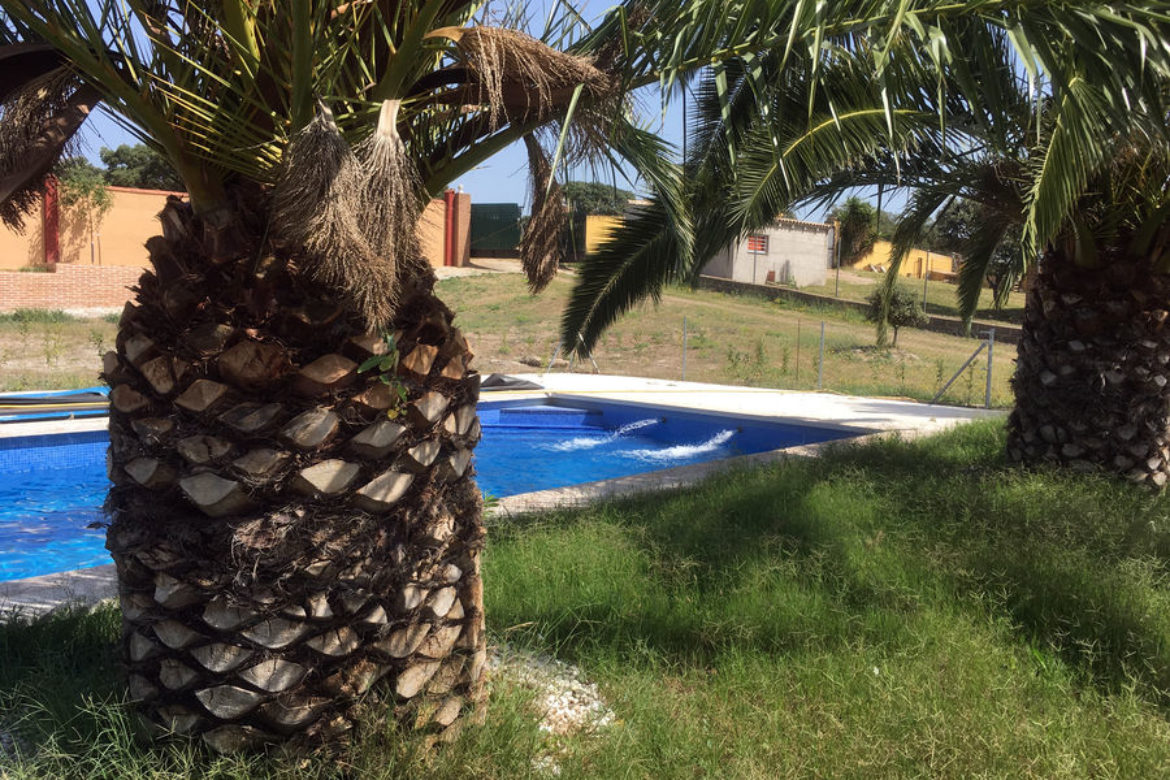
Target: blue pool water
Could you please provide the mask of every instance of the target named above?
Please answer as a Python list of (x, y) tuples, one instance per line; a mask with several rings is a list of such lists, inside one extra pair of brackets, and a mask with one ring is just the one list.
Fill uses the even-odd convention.
[[(479, 404), (483, 438), (476, 450), (477, 481), (485, 494), (501, 497), (855, 435), (857, 431), (767, 422), (611, 403), (559, 405), (487, 401)], [(108, 485), (105, 474), (106, 432), (97, 432), (0, 439), (0, 581), (10, 580), (108, 563), (103, 530), (86, 526), (102, 521), (100, 509)]]

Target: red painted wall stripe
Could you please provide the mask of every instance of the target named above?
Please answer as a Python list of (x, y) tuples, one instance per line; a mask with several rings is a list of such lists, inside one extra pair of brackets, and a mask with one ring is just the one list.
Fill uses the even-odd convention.
[(454, 232), (455, 228), (454, 218), (455, 212), (455, 191), (448, 188), (444, 193), (445, 217), (444, 242), (444, 254), (443, 265), (448, 266), (456, 265), (454, 256), (456, 244)]

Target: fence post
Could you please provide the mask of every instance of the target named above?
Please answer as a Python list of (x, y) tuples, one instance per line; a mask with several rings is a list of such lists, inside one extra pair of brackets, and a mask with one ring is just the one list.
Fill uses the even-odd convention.
[(927, 405), (932, 405), (938, 402), (949, 388), (959, 377), (973, 362), (983, 349), (987, 346), (987, 342), (981, 342), (977, 348), (967, 359), (960, 368), (945, 384)]
[(682, 345), (681, 368), (681, 377), (682, 381), (686, 381), (686, 373), (687, 329), (687, 320), (685, 314), (683, 318), (682, 335)]
[(927, 287), (929, 279), (930, 257), (930, 253), (927, 249), (923, 270), (923, 278), (924, 282), (923, 289), (922, 310), (926, 314), (928, 309), (927, 296)]
[(991, 405), (992, 382), (993, 376), (993, 354), (995, 338), (995, 328), (989, 328), (987, 336), (987, 347), (988, 351), (987, 360), (987, 369), (985, 399), (985, 408), (990, 409)]
[(820, 325), (820, 340), (818, 365), (817, 386), (818, 391), (823, 389), (823, 372), (824, 358), (825, 336), (825, 324), (823, 320)]
[(564, 343), (559, 341), (553, 353), (545, 370), (545, 374), (550, 373), (556, 360), (560, 355), (563, 344)]

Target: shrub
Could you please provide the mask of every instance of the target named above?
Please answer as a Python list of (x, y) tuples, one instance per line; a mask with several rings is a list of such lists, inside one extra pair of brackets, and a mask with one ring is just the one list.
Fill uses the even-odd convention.
[(55, 310), (32, 308), (21, 308), (10, 313), (0, 314), (0, 322), (35, 323), (57, 323), (71, 321), (75, 318), (61, 310)]
[[(889, 299), (884, 322), (894, 329), (893, 345), (896, 346), (899, 329), (904, 326), (922, 327), (930, 320), (920, 306), (913, 293), (901, 285), (895, 285), (888, 292)], [(879, 326), (879, 344), (881, 343), (883, 299), (887, 292), (883, 285), (873, 290), (867, 298), (869, 307), (866, 313), (866, 320)]]

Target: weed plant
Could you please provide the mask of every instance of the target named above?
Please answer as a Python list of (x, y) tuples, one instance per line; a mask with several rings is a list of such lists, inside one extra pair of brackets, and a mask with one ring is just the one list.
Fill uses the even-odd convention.
[(23, 323), (38, 324), (71, 322), (77, 320), (73, 316), (61, 310), (56, 310), (33, 308), (24, 308), (8, 313), (0, 313), (0, 323)]

